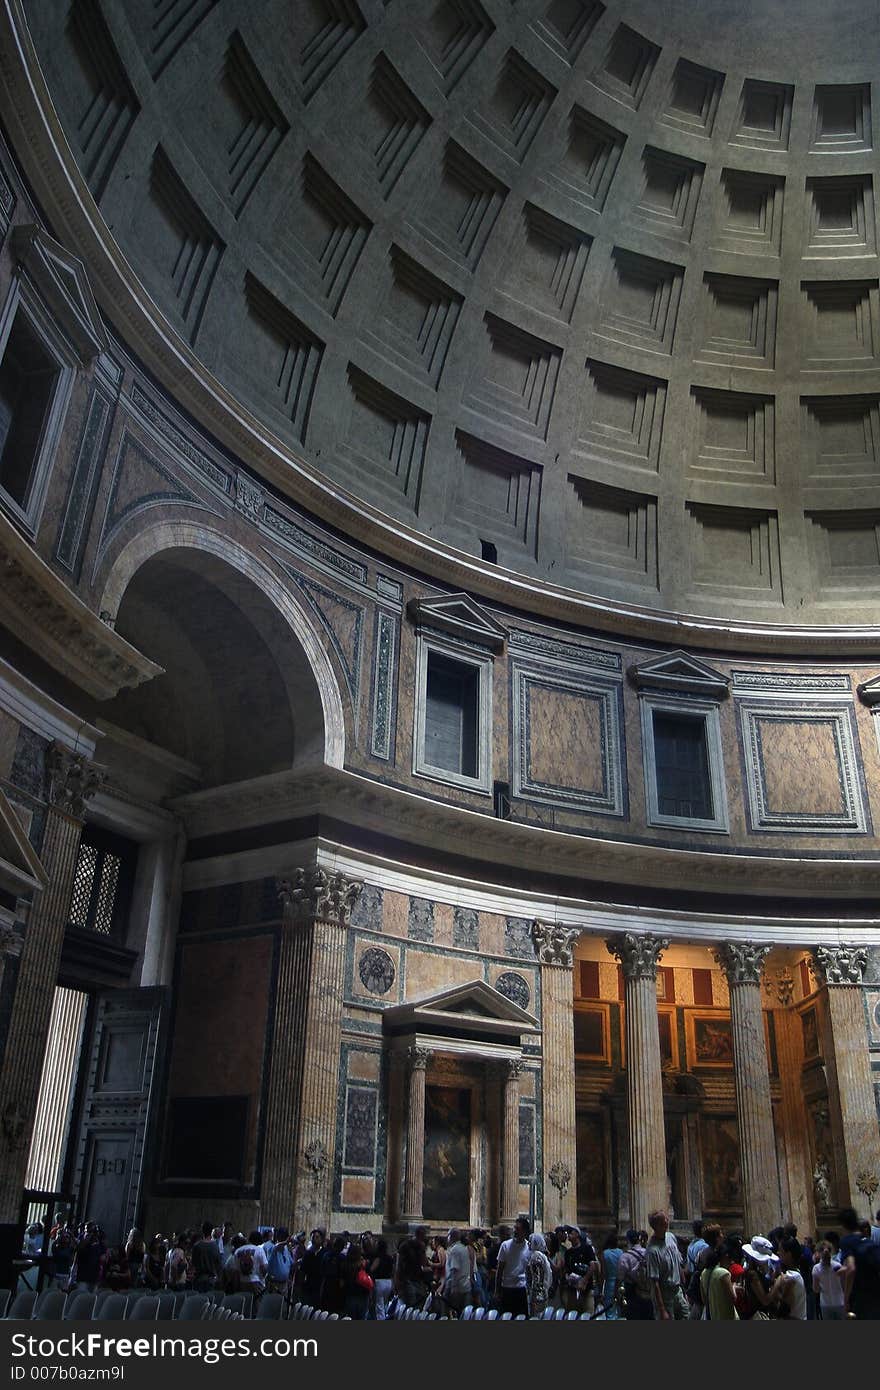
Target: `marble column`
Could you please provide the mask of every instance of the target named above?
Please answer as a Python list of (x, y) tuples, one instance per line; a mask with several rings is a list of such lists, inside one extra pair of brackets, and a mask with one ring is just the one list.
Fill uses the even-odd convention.
[(541, 967), (542, 1029), (542, 1073), (541, 1077), (543, 1160), (543, 1229), (551, 1229), (558, 1224), (577, 1224), (577, 1170), (573, 1004), (573, 944), (579, 934), (579, 928), (536, 922), (532, 923), (532, 938)]
[(523, 1067), (521, 1060), (513, 1060), (505, 1064), (503, 1079), (503, 1138), (501, 1160), (502, 1179), (501, 1190), (502, 1221), (511, 1225), (519, 1213), (519, 1119), (520, 1077)]
[(290, 878), (279, 883), (283, 920), (273, 1025), (265, 1130), (261, 1208), (264, 1220), (273, 1223), (292, 1222), (292, 1230), (329, 1224), (332, 1204), (337, 1116), (340, 1092), (340, 1054), (345, 936), (349, 915), (363, 884), (318, 866), (298, 869)]
[(625, 1033), (630, 1185), (630, 1219), (633, 1226), (647, 1229), (650, 1211), (667, 1208), (668, 1187), (662, 1078), (657, 1009), (656, 975), (659, 958), (669, 944), (668, 939), (649, 934), (623, 933), (607, 941), (607, 948), (621, 964), (625, 981)]
[(402, 1219), (412, 1224), (421, 1222), (423, 1218), (422, 1210), (425, 1148), (425, 1103), (426, 1071), (432, 1055), (429, 1049), (413, 1045), (408, 1051), (409, 1075), (404, 1192)]
[(729, 987), (744, 1219), (744, 1230), (747, 1235), (764, 1233), (776, 1226), (781, 1216), (774, 1126), (761, 1001), (761, 975), (765, 958), (771, 947), (752, 943), (727, 942), (716, 953), (716, 959), (725, 971)]
[(880, 1143), (865, 1023), (862, 979), (867, 960), (865, 947), (843, 944), (815, 948), (812, 953), (825, 998), (825, 1058), (833, 1131), (836, 1142), (837, 1202), (854, 1206), (861, 1216), (872, 1215), (880, 1182)]
[(773, 1013), (781, 1091), (781, 1109), (788, 1194), (785, 1215), (803, 1231), (814, 1231), (816, 1218), (803, 1089), (803, 1038), (799, 1015), (792, 1007), (794, 982), (790, 971), (786, 968), (777, 972), (767, 987), (771, 997), (777, 1005)]
[(56, 742), (47, 751), (48, 797), (45, 826), (40, 857), (49, 882), (30, 909), (21, 949), (0, 1080), (0, 1222), (16, 1222), (23, 1189), (59, 965), (69, 915), (86, 802), (99, 790), (104, 774), (87, 759)]

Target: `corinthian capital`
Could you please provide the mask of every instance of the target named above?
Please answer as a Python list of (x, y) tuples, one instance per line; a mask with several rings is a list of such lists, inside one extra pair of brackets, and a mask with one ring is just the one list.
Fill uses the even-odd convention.
[(648, 933), (638, 934), (627, 932), (610, 938), (606, 944), (609, 951), (619, 962), (627, 979), (645, 979), (656, 980), (657, 968), (660, 956), (669, 947), (669, 939)]
[(49, 778), (49, 801), (57, 809), (76, 819), (83, 819), (86, 802), (99, 791), (104, 779), (104, 771), (93, 764), (82, 754), (75, 753), (59, 742), (53, 742), (48, 749), (46, 761)]
[(542, 964), (571, 968), (573, 961), (573, 944), (580, 933), (578, 928), (534, 921), (531, 930), (532, 937), (537, 956)]
[(760, 985), (764, 961), (772, 946), (740, 942), (726, 942), (721, 945), (715, 953), (715, 958), (725, 971), (729, 986), (748, 984)]
[(328, 870), (320, 866), (296, 869), (289, 879), (279, 881), (278, 888), (280, 899), (295, 921), (318, 920), (344, 927), (348, 924), (349, 916), (363, 888), (363, 882), (349, 878), (341, 872)]
[(820, 978), (827, 985), (861, 985), (867, 962), (867, 952), (865, 948), (852, 944), (842, 944), (830, 947), (820, 946), (813, 948), (812, 955)]

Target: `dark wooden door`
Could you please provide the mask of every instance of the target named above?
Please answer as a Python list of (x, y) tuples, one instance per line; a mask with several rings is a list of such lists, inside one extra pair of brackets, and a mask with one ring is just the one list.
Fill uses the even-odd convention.
[(121, 1241), (135, 1222), (144, 1174), (144, 1154), (154, 1081), (155, 1066), (163, 993), (160, 989), (114, 990), (96, 996), (90, 1046), (83, 1059), (88, 1070), (84, 1078), (72, 1184), (74, 1207), (81, 1217), (100, 1223), (110, 1243)]

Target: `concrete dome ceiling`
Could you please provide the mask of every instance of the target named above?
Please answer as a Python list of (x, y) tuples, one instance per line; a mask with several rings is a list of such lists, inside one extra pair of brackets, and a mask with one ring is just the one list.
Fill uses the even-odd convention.
[(880, 302), (877, 253), (877, 5), (860, 2), (693, 0), (298, 0), (170, 0), (134, 5), (115, 0), (32, 1), (24, 7), (64, 130), (103, 217), (149, 293), (207, 368), (297, 454), (332, 481), (439, 542), (539, 579), (650, 608), (792, 623), (872, 621), (880, 576)]

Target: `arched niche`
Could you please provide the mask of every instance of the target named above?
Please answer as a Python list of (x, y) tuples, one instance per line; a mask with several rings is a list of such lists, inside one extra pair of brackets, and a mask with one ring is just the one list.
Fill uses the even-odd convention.
[(161, 523), (143, 531), (120, 552), (105, 585), (100, 605), (120, 632), (164, 667), (165, 674), (136, 690), (122, 692), (103, 711), (109, 721), (197, 766), (205, 788), (320, 763), (341, 767), (344, 759), (344, 714), (338, 685), (326, 654), (301, 606), (270, 569), (229, 539), (199, 524)]

